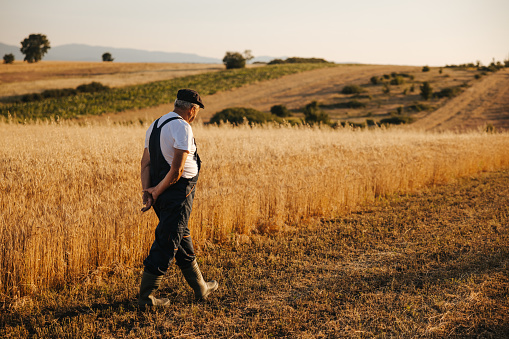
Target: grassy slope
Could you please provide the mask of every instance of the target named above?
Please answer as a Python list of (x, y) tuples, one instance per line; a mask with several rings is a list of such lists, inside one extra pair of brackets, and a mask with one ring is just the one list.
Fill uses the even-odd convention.
[(221, 289), (206, 303), (192, 303), (190, 291), (177, 270), (170, 270), (159, 294), (167, 294), (173, 304), (168, 309), (138, 310), (134, 304), (141, 272), (126, 271), (122, 266), (108, 272), (94, 271), (82, 284), (70, 287), (64, 292), (8, 301), (2, 306), (0, 336), (5, 337), (134, 337), (256, 337), (412, 337), (416, 336), (509, 337), (508, 263), (509, 223), (509, 171), (485, 175), (409, 197), (395, 197), (338, 220), (324, 220), (313, 223), (308, 229), (236, 241), (225, 247), (208, 246), (198, 254), (205, 277), (218, 278)]
[(174, 101), (177, 90), (181, 88), (192, 88), (198, 91), (203, 96), (257, 82), (274, 79), (287, 75), (314, 69), (335, 66), (331, 64), (289, 64), (287, 65), (275, 65), (263, 67), (228, 70), (220, 72), (213, 72), (177, 78), (169, 80), (112, 89), (106, 92), (81, 94), (64, 98), (48, 99), (36, 102), (22, 103), (10, 103), (0, 104), (0, 116), (6, 117), (10, 115), (20, 120), (45, 119), (53, 119), (57, 117), (66, 119), (86, 115), (98, 115), (110, 112), (117, 112), (154, 106)]

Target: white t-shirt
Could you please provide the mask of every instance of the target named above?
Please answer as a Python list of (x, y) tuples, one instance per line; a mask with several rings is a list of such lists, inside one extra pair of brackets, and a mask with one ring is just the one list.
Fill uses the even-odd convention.
[[(184, 170), (182, 176), (188, 179), (192, 178), (198, 174), (198, 167), (195, 159), (196, 146), (194, 142), (194, 138), (191, 126), (184, 119), (175, 119), (165, 124), (161, 131), (160, 140), (161, 150), (163, 155), (167, 162), (171, 165), (174, 157), (174, 148), (185, 151), (189, 151), (184, 167)], [(159, 119), (158, 127), (166, 120), (173, 117), (180, 117), (176, 112), (170, 112)], [(150, 137), (155, 121), (150, 126), (146, 133), (145, 144), (145, 148), (149, 149), (149, 143)]]

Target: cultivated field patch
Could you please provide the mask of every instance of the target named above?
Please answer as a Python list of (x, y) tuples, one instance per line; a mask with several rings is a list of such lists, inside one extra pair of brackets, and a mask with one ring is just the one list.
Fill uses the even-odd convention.
[(98, 82), (110, 87), (119, 87), (142, 84), (157, 81), (166, 80), (179, 77), (223, 70), (225, 65), (211, 64), (156, 63), (83, 62), (45, 61), (30, 64), (22, 62), (16, 62), (11, 65), (0, 65), (0, 98), (41, 92), (48, 89), (74, 88), (85, 83)]

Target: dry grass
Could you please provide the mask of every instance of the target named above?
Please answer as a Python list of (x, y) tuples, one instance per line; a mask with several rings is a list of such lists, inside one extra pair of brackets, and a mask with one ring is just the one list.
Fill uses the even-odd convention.
[[(255, 234), (269, 234), (291, 228), (305, 227), (307, 219), (315, 217), (334, 218), (382, 197), (394, 194), (416, 192), (425, 187), (449, 182), (461, 177), (508, 167), (509, 136), (505, 134), (429, 134), (391, 130), (362, 131), (280, 127), (238, 128), (196, 125), (194, 129), (204, 164), (190, 226), (197, 244), (240, 242)], [(155, 214), (140, 214), (139, 164), (146, 127), (94, 126), (80, 126), (64, 123), (60, 125), (1, 125), (0, 170), (0, 187), (3, 193), (0, 199), (0, 237), (2, 244), (0, 254), (1, 290), (4, 297), (21, 296), (75, 283), (102, 267), (135, 267), (148, 252), (156, 222)]]
[(509, 131), (509, 71), (504, 69), (483, 78), (465, 91), (463, 94), (446, 102), (443, 106), (414, 123), (411, 127), (429, 130), (465, 130), (478, 128), (489, 124), (498, 129)]

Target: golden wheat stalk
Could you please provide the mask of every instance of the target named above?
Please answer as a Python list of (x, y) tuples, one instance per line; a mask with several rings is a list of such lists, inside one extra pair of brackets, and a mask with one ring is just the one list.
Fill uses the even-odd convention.
[[(253, 127), (207, 126), (196, 124), (194, 130), (203, 161), (190, 226), (196, 245), (231, 240), (238, 236), (277, 231), (287, 227), (305, 227), (303, 220), (315, 217), (333, 218), (380, 197), (397, 193), (411, 193), (430, 185), (446, 183), (456, 178), (509, 167), (509, 133), (431, 134), (401, 130), (363, 130), (278, 126)], [(65, 122), (57, 124), (40, 123), (28, 125), (0, 124), (0, 292), (5, 295), (18, 295), (80, 281), (100, 267), (134, 267), (140, 265), (151, 244), (157, 220), (153, 213), (142, 214), (139, 169), (146, 126), (79, 125)]]

